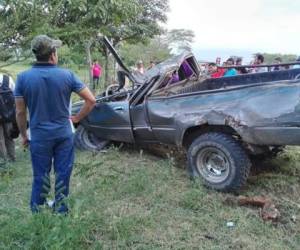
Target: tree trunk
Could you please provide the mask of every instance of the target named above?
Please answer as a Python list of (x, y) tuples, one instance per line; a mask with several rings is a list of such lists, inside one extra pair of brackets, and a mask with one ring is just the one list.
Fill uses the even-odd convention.
[(116, 61), (117, 60), (113, 59), (113, 83), (117, 82), (116, 81)]
[(92, 41), (90, 40), (88, 41), (87, 41), (85, 45), (86, 49), (87, 61), (88, 69), (89, 81), (89, 85), (88, 83), (89, 88), (93, 90), (94, 91), (95, 91), (93, 87), (93, 78), (91, 68), (92, 65), (91, 50)]
[(14, 51), (17, 63), (18, 62), (20, 61), (20, 54), (17, 47), (16, 49), (15, 47)]

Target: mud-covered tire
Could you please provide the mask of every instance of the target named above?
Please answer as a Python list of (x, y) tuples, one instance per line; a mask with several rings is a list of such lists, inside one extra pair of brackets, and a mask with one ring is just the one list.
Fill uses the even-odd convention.
[(250, 171), (251, 163), (247, 154), (239, 142), (229, 135), (221, 133), (215, 133), (207, 133), (200, 136), (193, 141), (188, 150), (188, 169), (191, 176), (196, 177), (201, 177), (204, 181), (205, 185), (213, 189), (226, 192), (237, 191), (246, 183)]
[(93, 133), (85, 129), (83, 126), (79, 125), (76, 130), (74, 141), (74, 144), (76, 148), (80, 150), (95, 151), (99, 151), (101, 150), (108, 145), (109, 141), (96, 137)]

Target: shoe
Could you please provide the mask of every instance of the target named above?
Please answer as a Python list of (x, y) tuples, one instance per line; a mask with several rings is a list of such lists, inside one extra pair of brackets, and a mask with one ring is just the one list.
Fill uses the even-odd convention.
[(46, 202), (49, 208), (53, 208), (54, 206), (55, 201), (53, 200), (49, 200)]

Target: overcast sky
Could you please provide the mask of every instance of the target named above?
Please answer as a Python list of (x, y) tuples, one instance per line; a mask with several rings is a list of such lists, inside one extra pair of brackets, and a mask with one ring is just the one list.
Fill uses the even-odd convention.
[[(193, 45), (194, 52), (200, 57), (202, 52), (204, 59), (209, 55), (203, 51), (209, 51), (219, 53), (225, 56), (239, 53), (246, 57), (251, 53), (258, 52), (300, 54), (300, 33), (299, 29), (300, 21), (300, 0), (251, 0), (247, 1), (243, 0), (170, 0), (170, 6), (169, 18), (167, 26), (169, 29), (180, 28), (190, 29), (194, 31), (195, 35), (195, 42)], [(219, 55), (213, 55), (214, 58)]]

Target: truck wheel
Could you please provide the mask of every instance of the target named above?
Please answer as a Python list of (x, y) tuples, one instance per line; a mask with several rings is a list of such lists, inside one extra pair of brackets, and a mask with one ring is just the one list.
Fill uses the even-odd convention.
[(190, 174), (195, 177), (202, 177), (206, 186), (221, 191), (236, 191), (245, 184), (250, 171), (251, 164), (248, 156), (240, 144), (229, 135), (221, 133), (208, 133), (200, 136), (192, 142), (188, 150), (188, 166)]
[(97, 137), (91, 132), (85, 129), (83, 126), (79, 125), (76, 130), (74, 141), (75, 147), (80, 150), (97, 151), (99, 151), (103, 149), (109, 142), (110, 141), (102, 140), (103, 139)]

